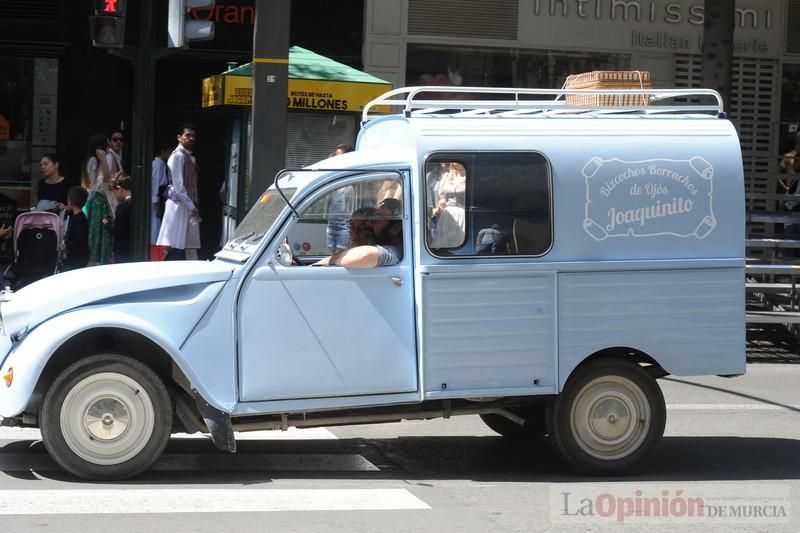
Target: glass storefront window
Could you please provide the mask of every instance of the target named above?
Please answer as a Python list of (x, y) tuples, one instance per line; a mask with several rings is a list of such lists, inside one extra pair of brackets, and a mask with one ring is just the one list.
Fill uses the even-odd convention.
[[(56, 58), (30, 58), (0, 57), (0, 212), (9, 205), (14, 205), (17, 210), (25, 210), (33, 205), (32, 189), (41, 177), (39, 163), (42, 154), (55, 151), (56, 139), (58, 76), (59, 64)], [(0, 219), (4, 220), (1, 212)]]
[(567, 75), (594, 70), (628, 70), (630, 63), (630, 55), (618, 54), (545, 50), (530, 50), (499, 48), (452, 46), (425, 44), (408, 44), (406, 85), (423, 85), (532, 88), (561, 88)]
[(30, 183), (30, 148), (32, 129), (32, 108), (34, 77), (34, 59), (2, 57), (0, 61), (0, 118), (0, 184), (5, 185), (11, 183)]

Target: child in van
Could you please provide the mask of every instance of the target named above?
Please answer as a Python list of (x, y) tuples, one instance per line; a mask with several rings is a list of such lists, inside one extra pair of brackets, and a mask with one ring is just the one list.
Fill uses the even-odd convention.
[(88, 237), (89, 233), (88, 220), (82, 210), (87, 200), (88, 194), (86, 190), (79, 186), (73, 186), (67, 191), (67, 206), (68, 212), (64, 242), (62, 269), (66, 271), (86, 267), (89, 259), (89, 252)]
[(114, 181), (113, 191), (117, 201), (113, 226), (113, 240), (114, 262), (119, 263), (128, 262), (130, 259), (130, 236), (131, 228), (130, 224), (131, 216), (131, 200), (132, 178), (127, 175), (121, 175)]

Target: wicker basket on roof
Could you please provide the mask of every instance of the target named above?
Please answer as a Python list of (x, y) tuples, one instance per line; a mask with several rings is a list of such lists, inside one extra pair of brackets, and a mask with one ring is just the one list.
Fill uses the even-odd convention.
[[(648, 89), (653, 87), (649, 71), (593, 71), (568, 76), (564, 84), (564, 89)], [(649, 104), (650, 96), (646, 94), (589, 94), (583, 95), (567, 94), (565, 96), (567, 105), (584, 106), (645, 106)]]

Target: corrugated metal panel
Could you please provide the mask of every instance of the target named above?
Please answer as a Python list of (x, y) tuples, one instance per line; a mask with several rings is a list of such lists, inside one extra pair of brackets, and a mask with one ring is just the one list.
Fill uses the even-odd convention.
[(624, 346), (641, 350), (652, 356), (668, 371), (681, 375), (697, 373), (732, 374), (745, 370), (744, 293), (741, 289), (742, 269), (709, 270), (587, 273), (563, 274), (559, 276), (559, 377), (563, 381), (586, 356), (606, 347)]
[(800, 54), (800, 31), (797, 30), (800, 28), (800, 0), (788, 0), (787, 13), (786, 33), (785, 37), (786, 47), (786, 53)]
[(408, 34), (413, 35), (444, 36), (513, 40), (517, 40), (518, 16), (518, 0), (496, 0), (489, 2), (482, 0), (409, 0), (408, 23)]
[(535, 379), (539, 387), (552, 387), (554, 380), (554, 338), (555, 332), (554, 287), (555, 283), (553, 275), (538, 275), (534, 273), (512, 276), (507, 273), (500, 275), (494, 269), (490, 272), (467, 272), (459, 276), (433, 273), (423, 278), (424, 326), (424, 371), (426, 392), (510, 388), (533, 388)]
[(30, 19), (44, 21), (60, 20), (62, 16), (60, 0), (2, 0), (0, 3), (0, 20), (6, 21), (9, 19)]
[[(745, 190), (749, 192), (774, 193), (774, 181), (768, 178), (769, 174), (776, 171), (775, 166), (776, 158), (772, 147), (777, 147), (776, 132), (772, 125), (778, 122), (778, 109), (772, 105), (774, 87), (779, 86), (777, 61), (768, 59), (740, 58), (734, 59), (733, 72), (733, 83), (730, 107), (730, 117), (736, 126), (739, 135), (742, 152), (745, 176)], [(673, 73), (676, 87), (699, 87), (702, 80), (702, 58), (697, 55), (675, 55), (673, 66)], [(758, 200), (751, 200), (749, 204), (755, 210), (774, 210), (774, 201)], [(751, 223), (749, 229), (750, 234), (763, 233), (773, 230), (763, 224)]]

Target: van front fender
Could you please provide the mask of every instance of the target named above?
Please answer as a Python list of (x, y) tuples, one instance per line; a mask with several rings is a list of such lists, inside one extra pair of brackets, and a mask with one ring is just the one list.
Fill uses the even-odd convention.
[[(10, 417), (19, 415), (26, 409), (44, 369), (55, 352), (68, 340), (81, 333), (100, 328), (125, 330), (141, 335), (159, 346), (184, 374), (192, 386), (207, 403), (224, 412), (232, 412), (232, 406), (225, 403), (221, 397), (231, 397), (223, 391), (212, 391), (190, 365), (180, 346), (196, 322), (192, 323), (187, 331), (166, 331), (160, 325), (112, 305), (80, 309), (53, 318), (45, 322), (32, 331), (11, 351), (0, 369), (0, 376), (13, 369), (13, 380), (10, 385), (0, 384), (0, 417)], [(131, 304), (120, 304), (120, 308)]]

